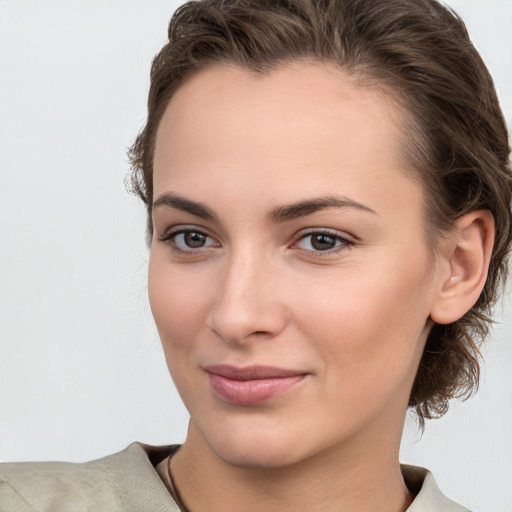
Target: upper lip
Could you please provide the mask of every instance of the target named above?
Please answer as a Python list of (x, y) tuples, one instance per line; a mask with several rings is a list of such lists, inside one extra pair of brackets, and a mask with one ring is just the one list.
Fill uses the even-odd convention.
[(224, 364), (212, 365), (204, 366), (203, 368), (206, 372), (230, 379), (235, 380), (243, 381), (291, 377), (293, 376), (304, 375), (309, 372), (298, 370), (288, 369), (270, 366), (255, 365), (247, 366), (236, 366)]

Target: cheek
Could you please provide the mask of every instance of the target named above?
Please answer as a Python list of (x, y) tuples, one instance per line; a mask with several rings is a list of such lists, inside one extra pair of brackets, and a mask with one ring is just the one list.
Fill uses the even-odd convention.
[(169, 350), (185, 350), (191, 347), (191, 341), (203, 323), (200, 319), (204, 316), (205, 288), (203, 281), (192, 276), (184, 269), (177, 269), (166, 261), (165, 256), (160, 254), (156, 251), (152, 251), (149, 264), (148, 281), (148, 292), (152, 312), (167, 358)]
[(185, 404), (190, 403), (190, 393), (195, 389), (194, 382), (195, 373), (189, 370), (197, 365), (195, 353), (204, 323), (208, 290), (205, 285), (208, 282), (193, 276), (183, 267), (177, 268), (169, 263), (165, 255), (152, 252), (150, 257), (148, 277), (148, 292), (152, 312), (159, 334), (168, 368), (175, 385)]
[(410, 372), (411, 368), (415, 370), (418, 353), (422, 348), (425, 337), (428, 314), (428, 284), (424, 264), (404, 270), (399, 265), (394, 266), (382, 261), (371, 268), (366, 268), (364, 272), (354, 269), (325, 280), (315, 293), (306, 289), (299, 294), (309, 299), (298, 306), (300, 312), (296, 317), (309, 338), (314, 338), (328, 369), (354, 381), (386, 379), (394, 374), (399, 378)]

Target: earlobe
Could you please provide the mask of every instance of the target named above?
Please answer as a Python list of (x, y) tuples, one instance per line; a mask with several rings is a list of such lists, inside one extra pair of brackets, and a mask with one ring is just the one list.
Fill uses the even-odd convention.
[(430, 317), (437, 324), (449, 324), (461, 318), (476, 302), (485, 284), (494, 241), (494, 218), (489, 210), (477, 210), (464, 215), (456, 221), (456, 229), (447, 242), (448, 246), (444, 257), (447, 258), (448, 275), (444, 275), (435, 301), (432, 307)]

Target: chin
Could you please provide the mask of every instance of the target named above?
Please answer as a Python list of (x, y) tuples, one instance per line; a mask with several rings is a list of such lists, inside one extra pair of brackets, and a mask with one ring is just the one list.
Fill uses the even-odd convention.
[(246, 443), (238, 449), (234, 444), (227, 445), (215, 446), (210, 447), (216, 452), (216, 455), (227, 463), (235, 467), (257, 469), (276, 469), (292, 465), (300, 461), (302, 458), (300, 454), (292, 453), (281, 445), (274, 446), (263, 446), (259, 443), (255, 443), (254, 446), (250, 446)]
[(307, 457), (304, 450), (305, 445), (303, 436), (294, 435), (289, 429), (278, 433), (273, 429), (254, 428), (242, 429), (224, 428), (216, 432), (204, 432), (203, 436), (215, 455), (230, 465), (247, 468), (277, 468), (292, 465)]

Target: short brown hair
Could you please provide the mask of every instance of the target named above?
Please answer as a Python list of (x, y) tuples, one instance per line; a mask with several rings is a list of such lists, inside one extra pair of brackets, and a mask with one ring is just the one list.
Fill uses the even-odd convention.
[(426, 198), (426, 234), (433, 247), (440, 234), (449, 232), (457, 218), (472, 210), (489, 209), (495, 218), (496, 236), (487, 282), (475, 306), (459, 320), (449, 325), (435, 325), (429, 336), (410, 397), (409, 406), (415, 409), (422, 425), (426, 419), (444, 414), (452, 397), (468, 397), (477, 387), (479, 379), (479, 343), (488, 333), (491, 312), (505, 279), (511, 240), (511, 173), (507, 130), (490, 74), (471, 42), (464, 24), (457, 14), (433, 0), (202, 0), (187, 3), (176, 11), (169, 24), (169, 40), (153, 61), (146, 123), (129, 152), (132, 164), (131, 184), (146, 206), (148, 215), (148, 235), (152, 236), (153, 157), (156, 131), (165, 109), (176, 89), (194, 73), (213, 64), (233, 64), (253, 72), (265, 73), (285, 62), (307, 59), (337, 65), (364, 86), (384, 88), (408, 113), (409, 125), (403, 144), (406, 160), (423, 185)]

